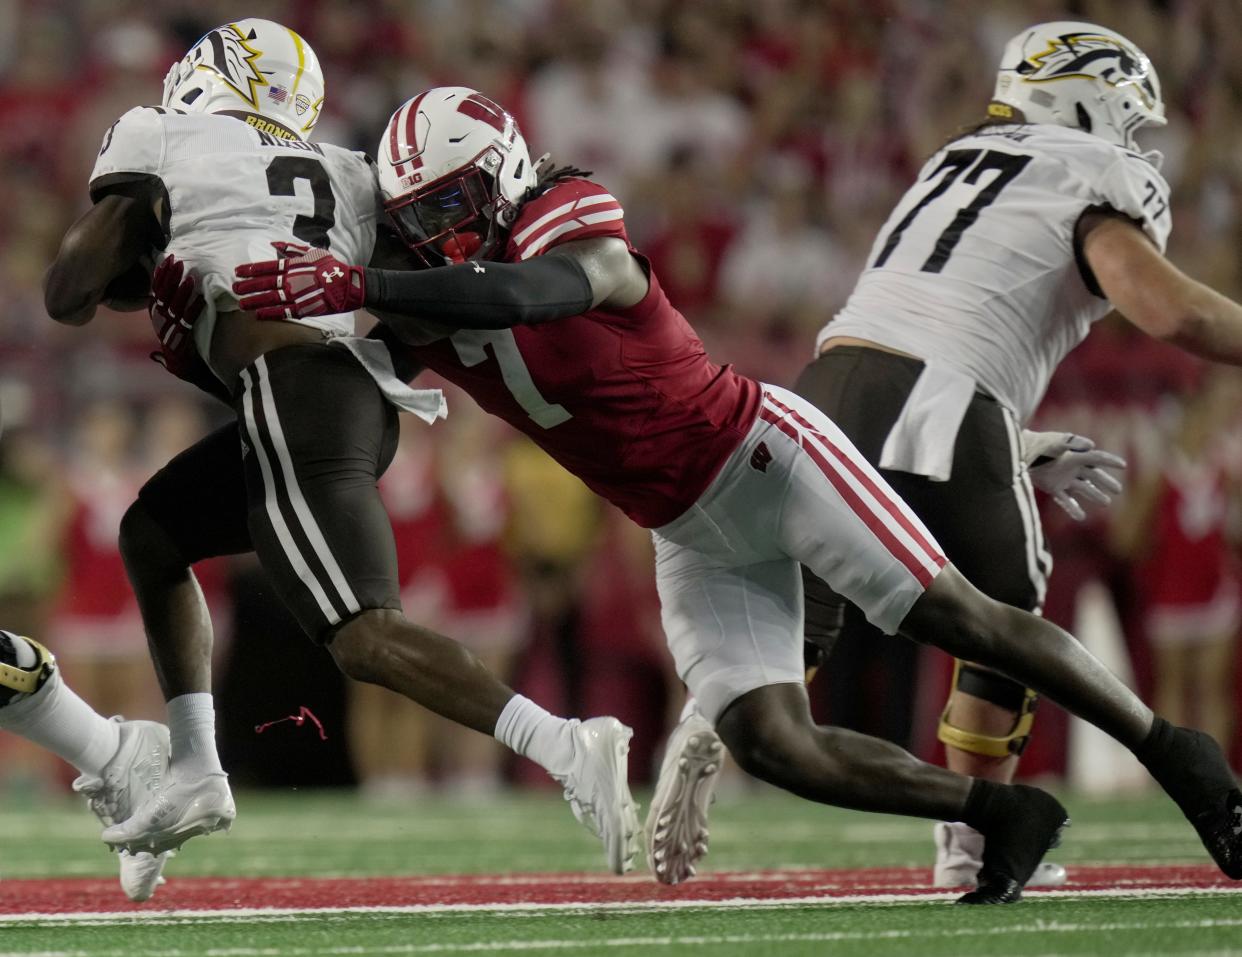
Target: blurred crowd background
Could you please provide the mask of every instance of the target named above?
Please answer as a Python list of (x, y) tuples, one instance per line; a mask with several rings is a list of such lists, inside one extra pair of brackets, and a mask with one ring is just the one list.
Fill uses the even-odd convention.
[[(810, 357), (815, 333), (847, 298), (877, 230), (926, 157), (959, 129), (982, 119), (1003, 42), (1029, 22), (1089, 19), (1120, 29), (1151, 56), (1163, 83), (1170, 125), (1142, 136), (1144, 148), (1160, 149), (1175, 200), (1170, 258), (1227, 295), (1242, 299), (1242, 8), (1232, 0), (432, 0), (305, 0), (240, 4), (218, 0), (0, 0), (0, 396), (6, 427), (0, 450), (0, 625), (40, 637), (57, 652), (70, 682), (102, 712), (159, 717), (163, 711), (115, 544), (118, 521), (142, 480), (228, 413), (147, 361), (153, 338), (144, 313), (101, 313), (87, 329), (58, 327), (43, 312), (40, 281), (66, 227), (88, 207), (86, 180), (105, 129), (131, 106), (159, 102), (163, 73), (208, 28), (238, 17), (263, 16), (296, 28), (318, 51), (328, 93), (316, 138), (371, 151), (394, 107), (430, 84), (474, 85), (516, 113), (534, 152), (589, 169), (624, 203), (630, 233), (716, 358), (766, 380), (789, 386)], [(637, 729), (634, 778), (644, 780), (682, 694), (662, 647), (648, 538), (464, 396), (450, 393), (450, 419), (432, 428), (406, 422), (399, 456), (382, 484), (398, 537), (407, 612), (465, 642), (520, 689), (565, 714), (615, 713)], [(1239, 381), (1107, 319), (1061, 369), (1038, 416), (1038, 427), (1078, 431), (1130, 458), (1129, 492), (1116, 508), (1076, 525), (1055, 509), (1043, 513), (1056, 563), (1046, 614), (1123, 642), (1139, 688), (1165, 711), (1232, 741), (1238, 700), (1233, 650), (1242, 615), (1236, 566), (1242, 462)], [(534, 777), (480, 737), (461, 734), (381, 690), (343, 687), (327, 656), (304, 639), (273, 599), (252, 560), (214, 561), (198, 569), (216, 617), (219, 707), (225, 763), (243, 783), (358, 783), (378, 798), (438, 788), (469, 796)], [(896, 639), (881, 646), (843, 647), (812, 687), (822, 717), (885, 735), (933, 756), (935, 717), (948, 679), (944, 660)], [(1026, 772), (1063, 773), (1067, 748), (1064, 716), (1043, 708)], [(6, 742), (8, 791), (43, 788), (56, 773), (37, 755)], [(326, 740), (294, 721), (255, 729), (307, 707), (323, 722)]]

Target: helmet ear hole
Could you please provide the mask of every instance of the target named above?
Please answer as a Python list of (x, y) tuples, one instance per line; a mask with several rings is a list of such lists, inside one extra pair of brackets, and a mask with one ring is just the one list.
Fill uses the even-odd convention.
[(181, 102), (187, 105), (189, 105), (196, 101), (203, 92), (201, 87), (189, 91), (181, 97)]
[(1076, 114), (1079, 127), (1084, 131), (1088, 133), (1092, 132), (1093, 124), (1090, 116), (1080, 101), (1076, 105)]

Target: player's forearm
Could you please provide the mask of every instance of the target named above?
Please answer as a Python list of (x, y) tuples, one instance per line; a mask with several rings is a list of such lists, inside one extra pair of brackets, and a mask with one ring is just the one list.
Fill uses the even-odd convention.
[(92, 257), (83, 254), (79, 244), (72, 242), (72, 234), (67, 237), (54, 261), (44, 274), (43, 285), (45, 308), (51, 318), (60, 323), (70, 325), (81, 325), (91, 321), (111, 276), (101, 275), (97, 263), (92, 263)]
[(1204, 358), (1242, 366), (1242, 306), (1202, 284), (1195, 282), (1185, 297), (1172, 330), (1165, 340)]
[(44, 297), (46, 310), (53, 319), (64, 324), (81, 325), (93, 318), (96, 306), (104, 300), (108, 284), (137, 261), (142, 245), (131, 226), (135, 202), (128, 197), (106, 196), (69, 228), (54, 260), (44, 276)]
[(1110, 219), (1099, 222), (1083, 240), (1084, 254), (1102, 293), (1125, 317), (1149, 335), (1174, 344), (1199, 356), (1233, 364), (1242, 364), (1242, 306), (1187, 275), (1163, 257), (1138, 228), (1128, 223)]
[(365, 270), (365, 306), (384, 312), (383, 320), (400, 333), (406, 328), (415, 335), (421, 321), (455, 328), (501, 329), (518, 325), (551, 321), (581, 314), (591, 308), (593, 297), (591, 284), (581, 266), (569, 256), (549, 255), (522, 263), (474, 262), (419, 271)]

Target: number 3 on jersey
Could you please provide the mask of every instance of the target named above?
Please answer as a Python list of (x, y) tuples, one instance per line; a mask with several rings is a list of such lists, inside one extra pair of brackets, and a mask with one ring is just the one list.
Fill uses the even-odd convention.
[(992, 171), (996, 173), (968, 205), (961, 207), (939, 236), (931, 253), (921, 267), (921, 271), (933, 273), (941, 272), (965, 231), (977, 221), (982, 210), (992, 203), (1006, 186), (1031, 162), (1032, 156), (974, 149), (957, 149), (947, 151), (945, 158), (928, 177), (928, 181), (943, 173), (938, 183), (902, 219), (893, 229), (871, 268), (883, 267), (902, 239), (904, 233), (925, 208), (948, 190), (968, 168), (963, 183), (977, 184), (986, 172)]
[(487, 346), (491, 346), (491, 352), (499, 366), (503, 380), (510, 393), (519, 405), (536, 424), (545, 429), (559, 425), (573, 417), (562, 405), (548, 402), (538, 390), (525, 363), (511, 329), (493, 330), (459, 330), (450, 337), (460, 361), (468, 368), (488, 360)]
[(266, 171), (269, 194), (273, 196), (296, 196), (295, 181), (301, 179), (309, 184), (313, 200), (313, 216), (298, 214), (293, 220), (292, 235), (312, 246), (324, 249), (329, 249), (329, 232), (335, 224), (335, 212), (336, 200), (328, 174), (319, 160), (304, 156), (279, 156), (271, 161)]

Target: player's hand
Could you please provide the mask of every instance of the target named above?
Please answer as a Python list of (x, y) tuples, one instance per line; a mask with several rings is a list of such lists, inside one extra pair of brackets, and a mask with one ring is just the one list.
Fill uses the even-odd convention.
[(274, 242), (280, 259), (244, 264), (235, 269), (238, 280), (231, 287), (240, 298), (240, 309), (254, 312), (259, 320), (292, 320), (350, 312), (363, 307), (365, 292), (363, 268), (344, 264), (324, 250), (292, 243)]
[(1048, 494), (1073, 520), (1082, 521), (1086, 516), (1083, 506), (1087, 501), (1106, 506), (1122, 489), (1122, 483), (1115, 473), (1123, 471), (1127, 464), (1123, 458), (1108, 452), (1096, 449), (1092, 439), (1071, 433), (1050, 432), (1040, 433), (1023, 431), (1023, 456), (1033, 483)]
[(161, 261), (152, 274), (148, 312), (155, 332), (160, 342), (160, 352), (151, 354), (153, 358), (175, 375), (184, 378), (198, 357), (193, 339), (193, 329), (205, 306), (205, 299), (198, 293), (196, 281), (185, 269), (184, 263), (169, 254)]

